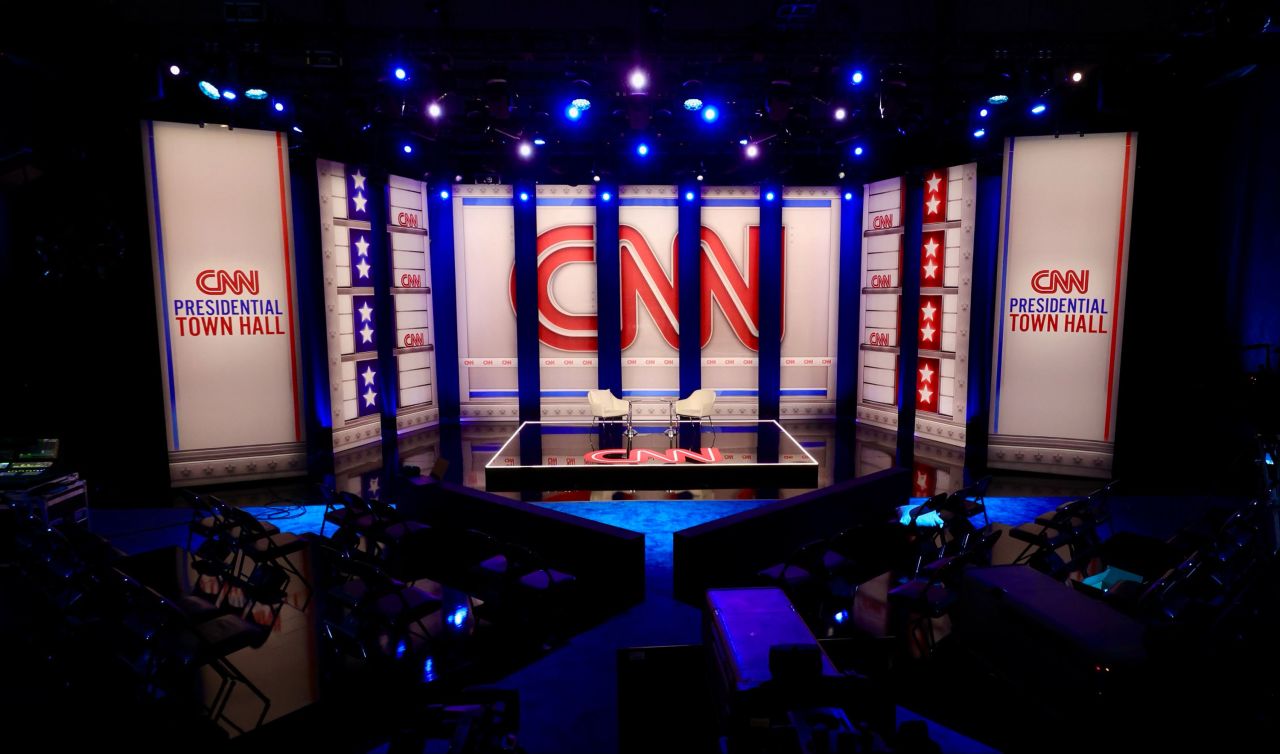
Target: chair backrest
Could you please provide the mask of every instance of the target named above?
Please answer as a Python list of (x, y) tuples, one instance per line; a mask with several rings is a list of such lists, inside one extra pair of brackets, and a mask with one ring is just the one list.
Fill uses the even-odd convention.
[(706, 388), (696, 390), (691, 394), (690, 398), (698, 401), (705, 414), (709, 414), (716, 401), (717, 395), (715, 389), (707, 389)]
[(612, 395), (610, 390), (599, 390), (587, 390), (588, 402), (593, 414), (598, 416), (611, 407), (612, 401)]

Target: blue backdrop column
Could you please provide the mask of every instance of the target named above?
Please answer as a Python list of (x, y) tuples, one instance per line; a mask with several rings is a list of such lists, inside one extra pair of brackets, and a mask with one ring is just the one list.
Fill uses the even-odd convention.
[(768, 183), (761, 188), (759, 247), (760, 270), (758, 310), (758, 411), (760, 420), (778, 419), (780, 411), (781, 324), (782, 320), (782, 249), (783, 239), (782, 216), (782, 188)]
[(914, 461), (914, 443), (916, 370), (918, 359), (917, 325), (920, 305), (920, 259), (923, 212), (923, 186), (919, 176), (909, 176), (904, 179), (910, 181), (910, 187), (906, 193), (907, 206), (904, 215), (904, 227), (899, 326), (898, 415), (897, 455), (896, 464), (900, 467), (911, 469)]
[(315, 160), (309, 158), (290, 160), (290, 185), (298, 314), (298, 336), (301, 354), (302, 411), (305, 419), (307, 466), (309, 473), (318, 476), (333, 474), (332, 413), (329, 385), (322, 254), (318, 233), (321, 223), (317, 199), (319, 191)]
[(602, 183), (597, 185), (595, 227), (596, 286), (598, 348), (597, 358), (598, 388), (611, 390), (616, 396), (622, 396), (621, 363), (621, 343), (619, 215), (616, 185)]
[(991, 373), (993, 360), (996, 271), (998, 252), (1001, 198), (1001, 176), (989, 175), (978, 178), (977, 214), (973, 256), (967, 399), (966, 434), (966, 467), (978, 472), (985, 471), (991, 398)]
[(399, 467), (396, 418), (398, 406), (398, 372), (395, 354), (395, 316), (392, 292), (394, 277), (388, 230), (389, 206), (386, 174), (377, 175), (378, 189), (369, 191), (370, 253), (374, 270), (374, 315), (377, 362), (378, 382), (380, 386), (382, 456), (384, 470), (393, 471)]
[(516, 306), (517, 363), (519, 400), (519, 417), (521, 421), (540, 421), (540, 358), (538, 317), (536, 187), (531, 181), (517, 181), (513, 193), (515, 270), (516, 274)]
[(442, 424), (457, 422), (460, 415), (458, 329), (454, 243), (452, 188), (447, 182), (430, 186), (428, 195), (429, 239), (429, 258), (432, 285), (431, 298), (433, 310), (436, 399)]
[(857, 382), (860, 335), (861, 269), (863, 198), (861, 187), (843, 187), (840, 214), (838, 303), (838, 329), (836, 363), (836, 384), (837, 418), (841, 424), (852, 423), (856, 418)]
[[(678, 236), (677, 259), (678, 275), (679, 367), (679, 391), (682, 398), (701, 387), (701, 334), (700, 330), (701, 248), (701, 191), (698, 183), (688, 183), (678, 187)], [(692, 193), (692, 200), (686, 199)]]

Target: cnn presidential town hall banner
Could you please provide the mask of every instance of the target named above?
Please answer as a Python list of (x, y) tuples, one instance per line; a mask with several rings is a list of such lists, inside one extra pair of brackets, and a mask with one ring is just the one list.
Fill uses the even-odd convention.
[(145, 159), (171, 478), (175, 485), (302, 474), (305, 470), (303, 423), (299, 401), (299, 365), (286, 136), (282, 133), (162, 122), (143, 122), (142, 133)]
[(1110, 476), (1112, 460), (1136, 146), (1136, 133), (1007, 139), (1002, 198), (989, 459), (992, 467), (1045, 471), (1100, 477)]

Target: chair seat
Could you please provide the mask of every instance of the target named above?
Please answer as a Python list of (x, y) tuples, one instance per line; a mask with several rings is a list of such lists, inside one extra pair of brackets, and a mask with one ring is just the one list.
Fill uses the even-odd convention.
[(221, 614), (223, 610), (208, 600), (195, 595), (186, 595), (177, 599), (176, 604), (183, 613), (194, 622), (200, 623)]
[(236, 615), (224, 615), (199, 623), (194, 628), (194, 633), (206, 645), (209, 652), (216, 656), (225, 656), (240, 649), (261, 645), (270, 629), (250, 622)]
[(939, 617), (945, 614), (958, 599), (954, 591), (947, 588), (941, 584), (934, 583), (921, 579), (915, 579), (897, 587), (889, 592), (889, 600), (907, 605), (920, 610), (925, 610), (935, 617)]
[(576, 579), (573, 575), (547, 568), (536, 570), (522, 576), (517, 580), (521, 586), (539, 591), (575, 581)]
[(416, 587), (403, 587), (395, 592), (381, 596), (374, 603), (373, 608), (379, 615), (388, 620), (417, 620), (440, 608), (441, 600)]
[(403, 521), (388, 525), (375, 536), (378, 541), (390, 543), (397, 543), (410, 536), (431, 529), (429, 525), (416, 521)]
[(793, 564), (778, 563), (758, 572), (758, 575), (772, 582), (790, 585), (799, 584), (811, 580), (812, 575), (806, 568)]

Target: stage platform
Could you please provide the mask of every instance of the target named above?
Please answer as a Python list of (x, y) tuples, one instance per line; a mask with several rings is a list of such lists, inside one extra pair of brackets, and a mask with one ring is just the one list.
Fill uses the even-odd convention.
[(812, 488), (818, 485), (819, 462), (777, 421), (736, 421), (710, 423), (693, 421), (664, 422), (599, 423), (526, 422), (520, 425), (485, 466), (485, 485), (489, 491), (675, 489), (710, 489), (736, 487), (787, 488)]

